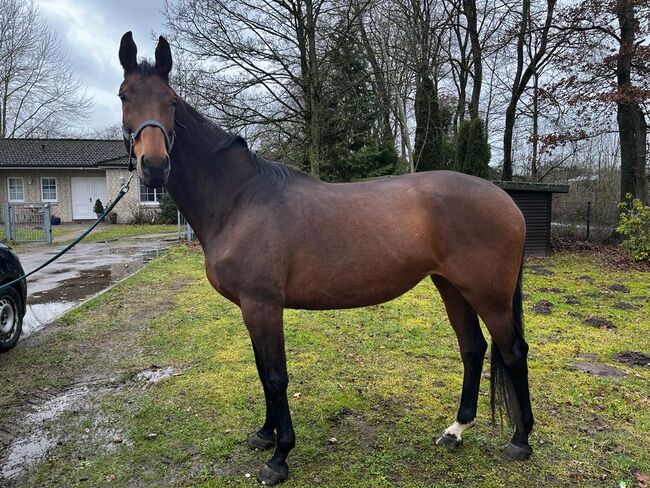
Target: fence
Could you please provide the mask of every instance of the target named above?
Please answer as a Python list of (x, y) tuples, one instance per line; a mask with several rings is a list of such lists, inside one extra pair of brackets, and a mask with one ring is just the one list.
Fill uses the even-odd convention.
[(1, 217), (2, 221), (0, 236), (0, 240), (16, 242), (43, 242), (52, 243), (51, 218), (49, 203), (5, 203), (0, 204), (2, 207)]
[(552, 231), (553, 235), (600, 241), (607, 241), (615, 238), (615, 229), (618, 224), (619, 213), (618, 200), (594, 200), (573, 198), (562, 195), (558, 195), (553, 201)]
[(194, 240), (195, 236), (193, 230), (180, 211), (177, 211), (177, 231), (178, 239), (185, 239), (188, 241)]

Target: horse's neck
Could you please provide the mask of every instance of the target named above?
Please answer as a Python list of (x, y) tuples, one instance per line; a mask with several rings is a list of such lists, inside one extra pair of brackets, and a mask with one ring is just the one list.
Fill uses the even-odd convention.
[(181, 212), (185, 217), (202, 244), (224, 226), (235, 195), (247, 181), (256, 174), (248, 152), (239, 142), (225, 147), (219, 147), (219, 137), (227, 136), (226, 132), (213, 126), (210, 131), (201, 130), (202, 125), (193, 120), (183, 120), (184, 128), (179, 129), (172, 157), (172, 171), (167, 185), (167, 189)]

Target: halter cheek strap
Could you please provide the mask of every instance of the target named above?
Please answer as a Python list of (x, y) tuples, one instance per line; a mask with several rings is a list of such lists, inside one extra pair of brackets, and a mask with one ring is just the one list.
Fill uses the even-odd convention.
[(173, 147), (175, 136), (175, 131), (171, 138), (170, 137), (165, 127), (159, 122), (155, 120), (149, 119), (143, 122), (132, 132), (127, 131), (123, 126), (123, 136), (126, 144), (128, 142), (129, 156), (129, 164), (128, 169), (132, 172), (135, 168), (133, 149), (134, 143), (144, 128), (149, 126), (158, 127), (163, 132), (167, 152), (170, 153)]

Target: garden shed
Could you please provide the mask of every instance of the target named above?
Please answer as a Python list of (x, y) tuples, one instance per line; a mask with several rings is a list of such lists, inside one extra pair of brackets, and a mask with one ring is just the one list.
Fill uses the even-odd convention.
[(527, 225), (525, 251), (526, 256), (548, 256), (551, 252), (550, 238), (551, 234), (551, 220), (552, 198), (554, 193), (566, 193), (570, 190), (568, 185), (535, 183), (516, 181), (495, 181), (494, 183), (506, 191), (512, 198), (523, 213)]

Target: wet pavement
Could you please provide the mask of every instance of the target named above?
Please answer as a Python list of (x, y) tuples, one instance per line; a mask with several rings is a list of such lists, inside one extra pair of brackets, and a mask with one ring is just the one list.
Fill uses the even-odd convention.
[[(23, 322), (22, 340), (41, 329), (68, 310), (142, 268), (151, 259), (158, 256), (160, 251), (179, 242), (166, 235), (152, 235), (127, 238), (111, 242), (81, 243), (68, 253), (41, 271), (28, 278), (27, 312)], [(28, 272), (56, 254), (63, 247), (55, 245), (36, 249), (25, 249), (19, 256), (24, 269)]]

